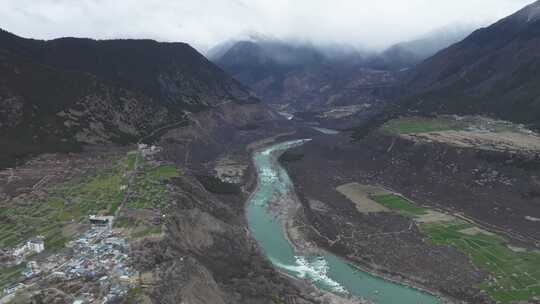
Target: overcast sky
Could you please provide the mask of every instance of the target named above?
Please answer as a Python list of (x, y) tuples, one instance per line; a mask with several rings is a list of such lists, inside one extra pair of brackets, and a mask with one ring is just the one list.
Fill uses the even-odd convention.
[(0, 27), (26, 37), (48, 39), (66, 36), (102, 38), (150, 38), (162, 41), (179, 41), (188, 42), (203, 52), (217, 43), (255, 33), (271, 36), (280, 39), (292, 39), (322, 43), (342, 43), (379, 49), (393, 43), (411, 39), (437, 28), (456, 23), (487, 24), (507, 15), (534, 1), (530, 0), (0, 0)]

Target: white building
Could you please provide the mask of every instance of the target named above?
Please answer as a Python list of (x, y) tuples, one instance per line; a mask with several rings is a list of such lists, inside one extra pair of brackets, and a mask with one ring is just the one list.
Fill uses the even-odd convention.
[(161, 152), (162, 150), (162, 148), (158, 146), (152, 145), (153, 146), (149, 146), (145, 144), (139, 144), (138, 146), (139, 152), (143, 155), (141, 156), (146, 157), (154, 155)]
[(27, 246), (27, 250), (39, 253), (43, 252), (45, 250), (44, 239), (46, 239), (42, 236), (38, 236), (34, 238), (29, 240), (28, 239), (26, 246)]
[(12, 250), (12, 256), (16, 257), (17, 258), (21, 258), (29, 254), (34, 253), (40, 253), (44, 251), (45, 250), (45, 246), (44, 242), (45, 238), (42, 236), (38, 236), (29, 240), (21, 246), (17, 247)]

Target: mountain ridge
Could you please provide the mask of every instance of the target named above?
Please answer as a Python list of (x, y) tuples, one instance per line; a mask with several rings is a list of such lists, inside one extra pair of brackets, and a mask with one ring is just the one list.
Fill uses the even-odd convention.
[(530, 124), (536, 128), (540, 127), (540, 109), (538, 96), (540, 92), (539, 85), (540, 59), (537, 55), (540, 51), (540, 19), (540, 0), (488, 27), (477, 30), (462, 41), (438, 53), (421, 64), (411, 73), (406, 84), (414, 92), (401, 106), (425, 113), (431, 113), (490, 114), (505, 119)]
[(2, 30), (0, 34), (0, 133), (0, 141), (5, 148), (0, 152), (3, 159), (11, 160), (34, 153), (65, 151), (76, 151), (86, 144), (105, 143), (123, 143), (132, 142), (156, 129), (169, 124), (185, 121), (187, 112), (196, 112), (214, 108), (224, 103), (231, 102), (241, 104), (258, 102), (246, 88), (185, 43), (161, 43), (150, 40), (110, 40), (104, 41), (76, 38), (64, 38), (47, 41), (26, 39)]

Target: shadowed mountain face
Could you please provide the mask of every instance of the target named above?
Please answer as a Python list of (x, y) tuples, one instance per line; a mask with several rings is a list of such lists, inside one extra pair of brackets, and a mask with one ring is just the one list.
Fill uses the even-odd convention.
[(150, 40), (118, 40), (98, 41), (89, 39), (63, 38), (50, 41), (43, 41), (24, 39), (5, 32), (0, 35), (3, 49), (17, 55), (28, 58), (37, 63), (60, 68), (67, 70), (89, 73), (113, 84), (140, 91), (149, 96), (158, 98), (162, 101), (173, 105), (202, 107), (222, 102), (225, 98), (232, 100), (236, 97), (245, 97), (246, 92), (231, 78), (186, 43), (160, 43)]
[(250, 86), (254, 85), (269, 78), (279, 78), (288, 72), (310, 66), (319, 65), (327, 59), (323, 53), (312, 47), (304, 46), (297, 47), (285, 43), (270, 41), (241, 41), (234, 44), (218, 58), (213, 58), (219, 65), (243, 83)]
[(86, 39), (65, 38), (49, 41), (40, 41), (21, 38), (3, 31), (0, 34), (0, 142), (3, 148), (0, 152), (1, 159), (9, 159), (30, 153), (53, 151), (72, 151), (87, 143), (126, 142), (132, 141), (158, 128), (184, 120), (186, 111), (199, 111), (227, 102), (245, 103), (256, 101), (243, 86), (207, 60), (187, 44), (179, 43), (160, 43), (148, 40), (131, 40), (97, 41)]
[(530, 124), (537, 128), (540, 127), (540, 2), (536, 2), (488, 27), (476, 31), (461, 42), (450, 47), (427, 60), (415, 69), (408, 82), (408, 86), (418, 93), (406, 101), (405, 106), (425, 112), (474, 113), (493, 114), (502, 118)]

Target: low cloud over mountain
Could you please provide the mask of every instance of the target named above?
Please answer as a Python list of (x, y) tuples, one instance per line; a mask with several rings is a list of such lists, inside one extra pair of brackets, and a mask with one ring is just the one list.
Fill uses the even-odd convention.
[(204, 51), (215, 44), (255, 32), (273, 36), (278, 39), (309, 41), (315, 43), (347, 43), (364, 47), (382, 49), (399, 42), (414, 39), (437, 28), (465, 20), (469, 22), (485, 25), (509, 14), (532, 1), (528, 0), (460, 0), (448, 1), (412, 0), (408, 1), (392, 0), (379, 1), (355, 0), (326, 1), (322, 0), (218, 0), (196, 1), (140, 0), (82, 0), (78, 1), (60, 0), (4, 0), (0, 9), (0, 19), (4, 28), (14, 33), (33, 38), (56, 38), (60, 36), (71, 36), (101, 38), (152, 38), (163, 41), (185, 41)]

